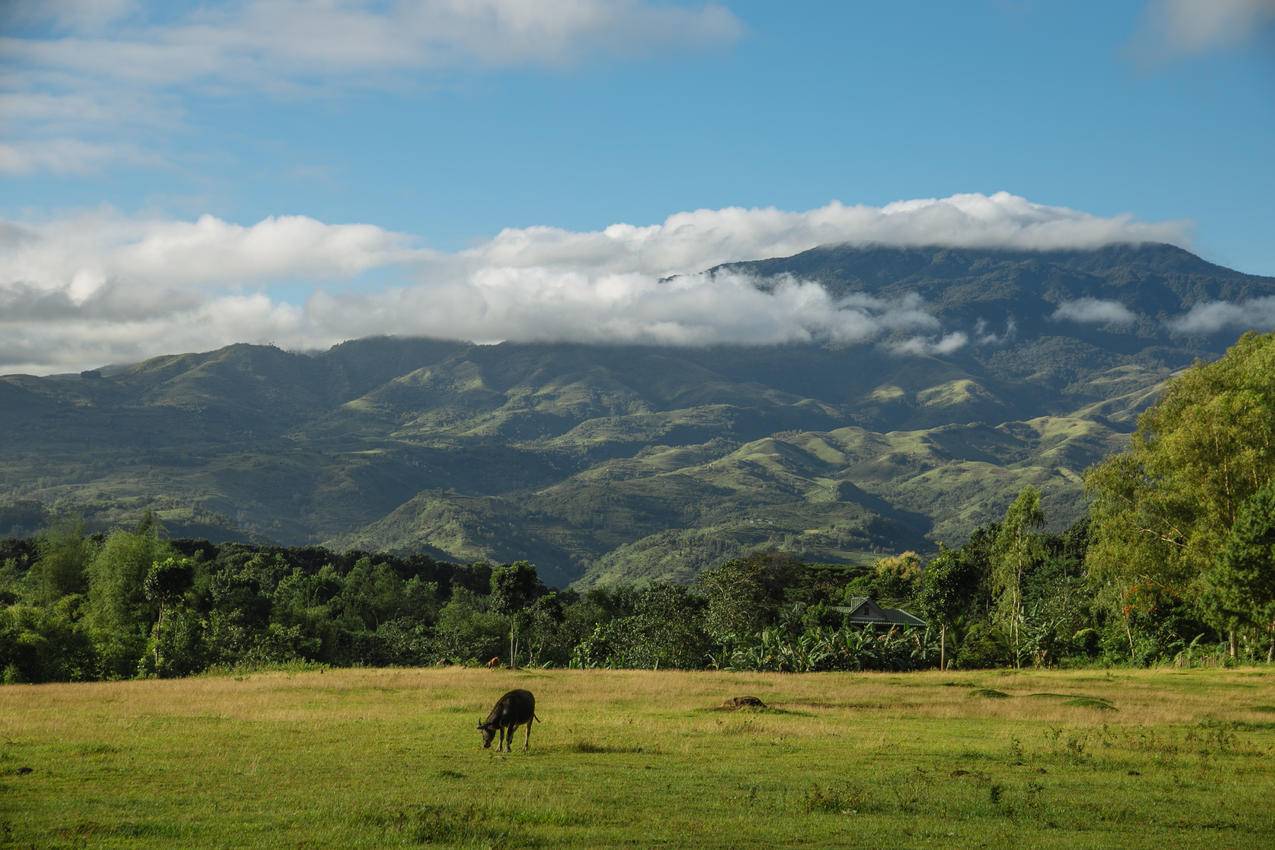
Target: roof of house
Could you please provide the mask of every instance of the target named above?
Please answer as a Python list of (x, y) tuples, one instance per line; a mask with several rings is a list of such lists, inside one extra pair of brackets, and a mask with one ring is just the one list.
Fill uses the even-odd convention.
[(926, 622), (901, 609), (887, 608), (880, 606), (868, 597), (852, 597), (845, 606), (832, 606), (831, 610), (848, 614), (848, 622), (856, 624), (882, 624), (921, 627), (927, 626)]

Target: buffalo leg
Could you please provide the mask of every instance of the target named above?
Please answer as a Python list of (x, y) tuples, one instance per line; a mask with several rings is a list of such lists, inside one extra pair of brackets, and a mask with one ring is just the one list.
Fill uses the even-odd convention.
[(526, 727), (526, 736), (524, 748), (524, 751), (529, 750), (529, 742), (531, 733), (532, 725), (532, 721), (528, 720)]

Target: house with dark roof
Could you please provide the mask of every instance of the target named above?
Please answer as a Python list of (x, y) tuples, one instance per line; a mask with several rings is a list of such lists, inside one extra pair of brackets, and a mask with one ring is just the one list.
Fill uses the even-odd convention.
[(901, 609), (887, 608), (880, 606), (868, 597), (852, 597), (846, 606), (831, 606), (830, 610), (848, 615), (847, 622), (857, 625), (871, 625), (876, 624), (907, 627), (926, 627), (926, 622)]

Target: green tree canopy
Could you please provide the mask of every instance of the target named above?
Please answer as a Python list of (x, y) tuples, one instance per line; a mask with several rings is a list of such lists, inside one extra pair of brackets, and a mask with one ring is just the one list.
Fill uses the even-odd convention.
[(193, 580), (193, 572), (189, 559), (169, 557), (153, 564), (143, 581), (143, 592), (147, 598), (162, 608), (174, 604), (191, 587)]
[(534, 566), (525, 560), (494, 567), (491, 573), (489, 603), (491, 610), (508, 618), (509, 630), (509, 656), (508, 661), (511, 666), (517, 666), (519, 653), (518, 628), (522, 613), (535, 597), (545, 591)]
[(606, 630), (611, 651), (610, 665), (624, 667), (669, 668), (691, 669), (703, 666), (709, 646), (708, 637), (702, 626), (702, 601), (685, 586), (654, 582), (637, 593), (634, 614), (611, 621)]
[(991, 580), (996, 599), (994, 617), (1008, 633), (1016, 664), (1021, 663), (1021, 632), (1024, 619), (1024, 603), (1023, 586), (1027, 573), (1044, 553), (1039, 531), (1045, 525), (1039, 491), (1029, 486), (1022, 491), (1008, 509), (992, 545)]
[(874, 565), (875, 583), (878, 594), (883, 600), (891, 602), (902, 602), (914, 594), (919, 584), (922, 573), (922, 560), (917, 552), (909, 550), (896, 555), (885, 556), (877, 560)]
[(773, 553), (759, 553), (730, 561), (703, 572), (698, 579), (698, 589), (706, 601), (703, 625), (714, 640), (723, 641), (736, 637), (752, 635), (775, 621), (778, 611), (784, 602), (786, 589), (795, 584), (801, 568), (801, 564), (790, 556)]
[(167, 543), (158, 537), (158, 527), (148, 520), (135, 531), (116, 531), (108, 537), (89, 565), (89, 624), (106, 677), (131, 675), (145, 649), (155, 611), (144, 590), (144, 582), (153, 565), (169, 556), (171, 551)]
[(946, 668), (946, 637), (947, 629), (970, 603), (979, 589), (981, 578), (976, 564), (961, 552), (941, 547), (939, 553), (927, 563), (921, 575), (916, 597), (922, 612), (929, 620), (938, 624), (940, 628), (940, 668)]
[(544, 591), (544, 587), (538, 577), (535, 567), (527, 561), (518, 561), (494, 567), (491, 572), (489, 605), (494, 612), (504, 615), (510, 615), (527, 606), (535, 596)]
[(1161, 401), (1146, 411), (1140, 418), (1129, 449), (1094, 467), (1085, 480), (1092, 499), (1092, 541), (1085, 560), (1090, 575), (1127, 614), (1140, 597), (1204, 598), (1208, 592), (1204, 577), (1220, 562), (1246, 501), (1275, 478), (1275, 335), (1247, 333), (1217, 362), (1193, 366), (1170, 382)]
[(87, 587), (87, 568), (94, 555), (95, 547), (92, 541), (86, 534), (83, 519), (61, 519), (37, 538), (39, 557), (32, 569), (29, 577), (36, 600), (46, 604), (51, 603), (66, 595), (83, 593)]
[(1271, 633), (1269, 637), (1275, 639), (1275, 481), (1256, 492), (1242, 504), (1219, 560), (1204, 575), (1204, 603), (1213, 620), (1225, 628), (1249, 626)]

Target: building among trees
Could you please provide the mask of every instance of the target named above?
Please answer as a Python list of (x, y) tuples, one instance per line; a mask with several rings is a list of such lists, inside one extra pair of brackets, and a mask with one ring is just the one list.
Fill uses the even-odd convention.
[(852, 597), (846, 606), (833, 606), (831, 610), (848, 615), (847, 622), (854, 625), (873, 625), (878, 624), (907, 627), (926, 627), (926, 622), (902, 609), (884, 608), (868, 597)]

